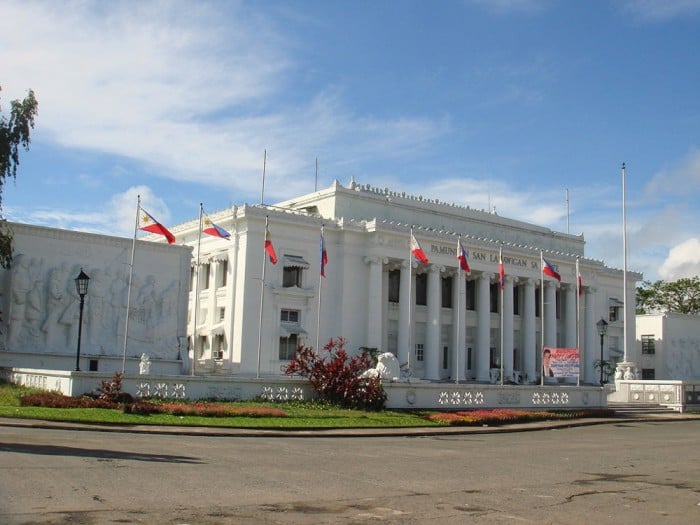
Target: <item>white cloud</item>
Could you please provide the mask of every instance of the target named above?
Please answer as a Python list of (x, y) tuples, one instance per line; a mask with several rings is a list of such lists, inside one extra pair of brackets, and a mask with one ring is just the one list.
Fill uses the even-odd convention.
[(700, 238), (694, 237), (672, 247), (669, 252), (668, 256), (659, 269), (659, 273), (662, 278), (666, 280), (673, 281), (683, 278), (688, 278), (700, 276)]
[(700, 0), (627, 0), (624, 4), (624, 10), (638, 18), (644, 21), (662, 21), (682, 16), (688, 16), (700, 13)]
[(666, 196), (686, 196), (691, 193), (695, 193), (700, 192), (700, 149), (696, 148), (692, 148), (688, 154), (674, 168), (667, 170), (663, 170), (658, 173), (650, 180), (645, 189), (645, 194), (648, 198), (655, 199)]
[[(31, 86), (39, 97), (41, 125), (34, 136), (65, 147), (121, 156), (138, 161), (160, 178), (204, 183), (238, 193), (257, 193), (264, 149), (268, 150), (269, 197), (285, 198), (302, 187), (298, 175), (312, 161), (314, 153), (339, 145), (354, 163), (388, 151), (396, 155), (412, 155), (449, 128), (445, 120), (400, 115), (386, 120), (349, 113), (338, 96), (321, 91), (287, 106), (281, 94), (293, 88), (286, 74), (293, 66), (288, 43), (268, 19), (237, 3), (212, 4), (183, 2), (103, 3), (86, 1), (53, 3), (41, 2), (6, 3), (0, 23), (0, 63), (12, 73), (12, 86)], [(226, 9), (226, 17), (216, 9)]]

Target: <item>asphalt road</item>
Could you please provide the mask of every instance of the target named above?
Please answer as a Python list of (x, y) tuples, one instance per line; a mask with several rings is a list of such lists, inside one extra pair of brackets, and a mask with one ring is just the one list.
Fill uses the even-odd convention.
[(612, 424), (531, 432), (411, 437), (298, 438), (165, 435), (0, 427), (0, 524), (103, 524), (126, 523), (169, 524), (351, 524), (374, 523), (411, 524), (493, 524), (508, 523), (567, 524), (700, 524), (700, 420), (669, 422), (622, 421)]

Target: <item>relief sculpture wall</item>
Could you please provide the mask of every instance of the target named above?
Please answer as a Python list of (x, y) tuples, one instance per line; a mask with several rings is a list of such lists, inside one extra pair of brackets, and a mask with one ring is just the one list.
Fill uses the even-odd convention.
[(5, 351), (56, 354), (74, 354), (77, 344), (80, 299), (74, 281), (82, 268), (90, 278), (88, 293), (85, 298), (81, 350), (85, 355), (123, 355), (127, 310), (129, 316), (128, 329), (127, 356), (132, 357), (147, 353), (153, 358), (177, 359), (185, 338), (190, 250), (184, 247), (173, 247), (138, 241), (135, 253), (129, 305), (127, 309), (132, 240), (23, 225), (13, 225), (15, 240), (14, 260), (11, 269), (2, 271), (3, 313), (2, 345)]

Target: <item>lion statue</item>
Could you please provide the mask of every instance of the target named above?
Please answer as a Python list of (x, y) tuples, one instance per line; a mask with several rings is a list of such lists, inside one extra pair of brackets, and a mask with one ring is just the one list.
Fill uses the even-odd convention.
[(374, 368), (366, 370), (361, 377), (367, 378), (378, 377), (384, 381), (395, 382), (399, 380), (400, 376), (400, 367), (399, 362), (395, 355), (390, 352), (385, 352), (377, 355), (377, 364)]

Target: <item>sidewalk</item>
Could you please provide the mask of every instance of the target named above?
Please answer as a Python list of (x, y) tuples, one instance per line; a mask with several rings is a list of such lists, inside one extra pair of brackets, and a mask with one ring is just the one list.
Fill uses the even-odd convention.
[(605, 418), (589, 418), (560, 421), (544, 421), (490, 426), (486, 425), (478, 427), (426, 427), (315, 429), (292, 430), (268, 429), (174, 426), (146, 425), (116, 425), (77, 423), (24, 419), (0, 418), (0, 426), (21, 428), (108, 432), (139, 433), (219, 437), (284, 437), (289, 438), (322, 437), (375, 437), (400, 436), (411, 437), (445, 435), (487, 434), (492, 433), (537, 431), (626, 422), (638, 422), (645, 421), (668, 422), (695, 420), (700, 419), (699, 413), (654, 414), (640, 414)]

